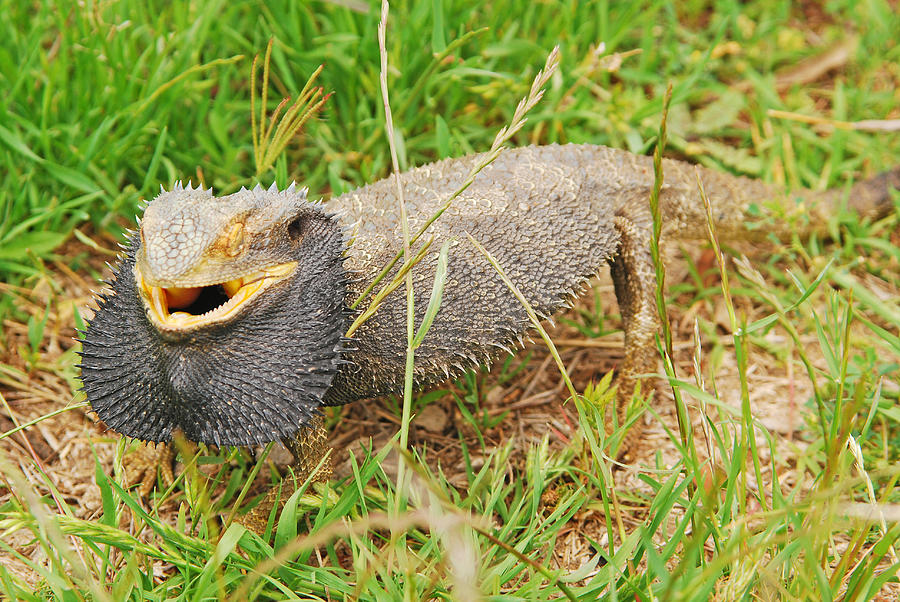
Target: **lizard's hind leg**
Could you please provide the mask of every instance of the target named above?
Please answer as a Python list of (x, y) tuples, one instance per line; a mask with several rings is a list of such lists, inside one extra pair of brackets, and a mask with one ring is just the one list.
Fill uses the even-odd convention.
[[(614, 218), (615, 227), (620, 237), (620, 243), (617, 255), (610, 262), (611, 274), (623, 322), (625, 355), (618, 382), (617, 414), (619, 425), (625, 424), (630, 404), (641, 376), (657, 373), (658, 355), (656, 345), (656, 336), (659, 330), (659, 319), (657, 311), (655, 293), (657, 284), (654, 264), (650, 250), (651, 223), (649, 212), (638, 211), (636, 216), (618, 215)], [(618, 455), (627, 460), (641, 436), (642, 419), (639, 419), (628, 432), (619, 449)], [(642, 390), (646, 393), (655, 388), (645, 386)]]

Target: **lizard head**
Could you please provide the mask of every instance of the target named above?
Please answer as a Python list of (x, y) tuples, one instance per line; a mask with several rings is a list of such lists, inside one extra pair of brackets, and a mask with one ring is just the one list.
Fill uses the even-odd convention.
[(313, 216), (304, 189), (298, 192), (291, 188), (282, 192), (272, 188), (267, 191), (259, 187), (221, 198), (214, 197), (211, 190), (177, 185), (171, 192), (163, 191), (146, 209), (140, 224), (140, 244), (137, 250), (134, 277), (149, 318), (159, 331), (170, 338), (177, 338), (195, 330), (234, 320), (257, 298), (273, 287), (282, 286), (298, 269), (297, 249)]
[(138, 232), (126, 244), (126, 251), (82, 338), (82, 382), (88, 399), (100, 418), (112, 429), (143, 440), (168, 441), (178, 429), (190, 440), (221, 445), (242, 445), (268, 442), (295, 432), (315, 414), (342, 361), (347, 315), (345, 307), (344, 236), (339, 224), (292, 185), (288, 190), (254, 188), (217, 199), (209, 190), (178, 185), (171, 191), (164, 191), (146, 207)]

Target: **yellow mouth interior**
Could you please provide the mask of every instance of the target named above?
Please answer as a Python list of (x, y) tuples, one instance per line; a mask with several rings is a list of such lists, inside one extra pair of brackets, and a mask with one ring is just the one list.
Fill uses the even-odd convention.
[(159, 287), (148, 285), (137, 269), (139, 289), (151, 319), (159, 327), (166, 330), (184, 330), (226, 321), (234, 317), (245, 303), (258, 296), (266, 289), (290, 275), (296, 267), (296, 262), (289, 262), (257, 271), (239, 278), (203, 287)]

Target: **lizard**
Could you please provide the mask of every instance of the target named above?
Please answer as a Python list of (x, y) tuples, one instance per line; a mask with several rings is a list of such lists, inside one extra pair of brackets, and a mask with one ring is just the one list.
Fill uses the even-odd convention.
[[(407, 340), (405, 294), (395, 289), (349, 339), (345, 334), (355, 312), (349, 306), (403, 245), (395, 180), (388, 178), (322, 202), (310, 201), (306, 188), (253, 188), (216, 198), (211, 190), (178, 183), (149, 202), (81, 338), (81, 386), (95, 413), (111, 430), (148, 442), (168, 442), (180, 431), (188, 440), (221, 446), (255, 445), (281, 439), (294, 455), (299, 474), (309, 474), (328, 450), (320, 408), (402, 391)], [(465, 235), (469, 234), (490, 251), (540, 316), (550, 316), (570, 301), (604, 264), (609, 264), (624, 331), (624, 360), (618, 372), (619, 420), (642, 375), (656, 374), (658, 317), (655, 302), (656, 277), (649, 246), (652, 222), (647, 201), (654, 181), (652, 158), (596, 145), (547, 145), (508, 150), (486, 167), (428, 230), (437, 245), (452, 240), (441, 308), (415, 358), (414, 383), (419, 389), (488, 361), (519, 343), (530, 326), (527, 312)], [(768, 223), (767, 229), (824, 229), (830, 215), (845, 203), (863, 217), (874, 218), (892, 210), (891, 189), (900, 187), (900, 167), (843, 189), (787, 191), (760, 181), (664, 158), (661, 203), (663, 238), (680, 240), (705, 238), (707, 215), (698, 191), (698, 177), (708, 196), (718, 234), (724, 239), (760, 236), (752, 222)], [(474, 155), (427, 164), (399, 175), (411, 232), (422, 226), (459, 186), (482, 157)], [(428, 298), (438, 254), (429, 252), (412, 270), (415, 295)], [(420, 324), (425, 307), (416, 303), (415, 320)]]

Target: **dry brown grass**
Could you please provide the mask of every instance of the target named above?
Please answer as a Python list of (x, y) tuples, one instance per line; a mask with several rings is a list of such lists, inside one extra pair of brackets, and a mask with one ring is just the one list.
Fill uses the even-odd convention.
[[(89, 319), (92, 290), (99, 286), (58, 262), (30, 289), (3, 286), (3, 292), (13, 297), (22, 318), (5, 323), (6, 341), (0, 361), (5, 365), (0, 380), (5, 405), (0, 412), (0, 432), (68, 407), (74, 407), (0, 441), (1, 458), (18, 467), (39, 494), (63, 498), (78, 512), (76, 517), (91, 520), (100, 513), (100, 494), (94, 479), (95, 465), (112, 474), (118, 436), (106, 430), (85, 407), (76, 407), (83, 397), (76, 393), (74, 310)], [(563, 449), (577, 434), (579, 418), (551, 356), (541, 344), (529, 343), (506, 367), (515, 377), (505, 378), (501, 360), (476, 376), (481, 398), (480, 409), (492, 418), (506, 417), (480, 432), (486, 446), (482, 454), (479, 434), (460, 414), (453, 394), (466, 395), (457, 382), (447, 382), (436, 388), (448, 391), (422, 408), (411, 424), (410, 446), (422, 451), (432, 471), (441, 470), (449, 483), (465, 488), (467, 481), (460, 443), (461, 436), (473, 454), (471, 464), (478, 469), (495, 451), (512, 442), (509, 469), (511, 479), (523, 469), (527, 452), (549, 435), (550, 448)], [(809, 431), (804, 429), (810, 386), (795, 360), (785, 362), (766, 350), (755, 348), (749, 370), (754, 415), (777, 439), (775, 464), (784, 487), (809, 490), (813, 476), (796, 462), (809, 444)], [(595, 297), (608, 312), (616, 312), (615, 298), (607, 276), (602, 273), (591, 290), (549, 328), (576, 389), (581, 390), (615, 367), (622, 358), (621, 334), (617, 332), (601, 338), (586, 338), (568, 322), (579, 322), (593, 313)], [(717, 335), (703, 337), (704, 373), (710, 372), (709, 357), (715, 356), (715, 382), (722, 400), (740, 411), (740, 376), (733, 354), (712, 351), (728, 348), (727, 319), (719, 296), (710, 300), (670, 305), (678, 372), (687, 380), (692, 380), (693, 320), (704, 320)], [(378, 449), (395, 435), (399, 426), (398, 402), (375, 400), (335, 409), (331, 441), (336, 451), (336, 478), (350, 475), (348, 453), (359, 455), (369, 448)], [(661, 419), (645, 416), (646, 425), (630, 466), (616, 472), (616, 488), (650, 496), (653, 492), (639, 474), (675, 465), (680, 455), (668, 432), (678, 431), (671, 396), (663, 386), (653, 407)], [(596, 554), (593, 542), (606, 542), (605, 520), (598, 508), (589, 508), (573, 516), (568, 527), (561, 532), (553, 556), (555, 566), (575, 570)], [(29, 361), (27, 316), (42, 317), (49, 301), (50, 310), (38, 356)], [(668, 283), (678, 283), (688, 279), (687, 265), (674, 248), (668, 248)], [(39, 562), (43, 551), (22, 531), (8, 542), (21, 553)], [(626, 529), (640, 525), (647, 515), (644, 504), (622, 504)], [(22, 562), (0, 551), (0, 557), (13, 573), (34, 584), (37, 578)], [(749, 322), (764, 316), (768, 311), (744, 296), (736, 301)], [(66, 253), (91, 255), (91, 265), (101, 267), (107, 257), (79, 243), (71, 243)], [(177, 495), (159, 508), (161, 519), (173, 525), (180, 505)], [(789, 349), (787, 338), (773, 330), (765, 340), (775, 350)], [(753, 491), (770, 491), (771, 463), (764, 456), (764, 484), (750, 483)], [(691, 408), (696, 438), (703, 442), (700, 411), (695, 404)], [(821, 361), (814, 334), (806, 334), (807, 353)], [(900, 295), (881, 281), (872, 285), (881, 296)], [(0, 491), (0, 505), (17, 492), (9, 486)], [(271, 457), (284, 463), (290, 456), (276, 450)], [(670, 529), (682, 515), (676, 512), (666, 519)], [(270, 475), (262, 471), (259, 488), (265, 487)], [(543, 501), (552, 506), (554, 494), (550, 490)], [(768, 448), (760, 438), (760, 448), (768, 457)], [(618, 326), (611, 318), (606, 329)], [(752, 499), (750, 509), (760, 507)]]

